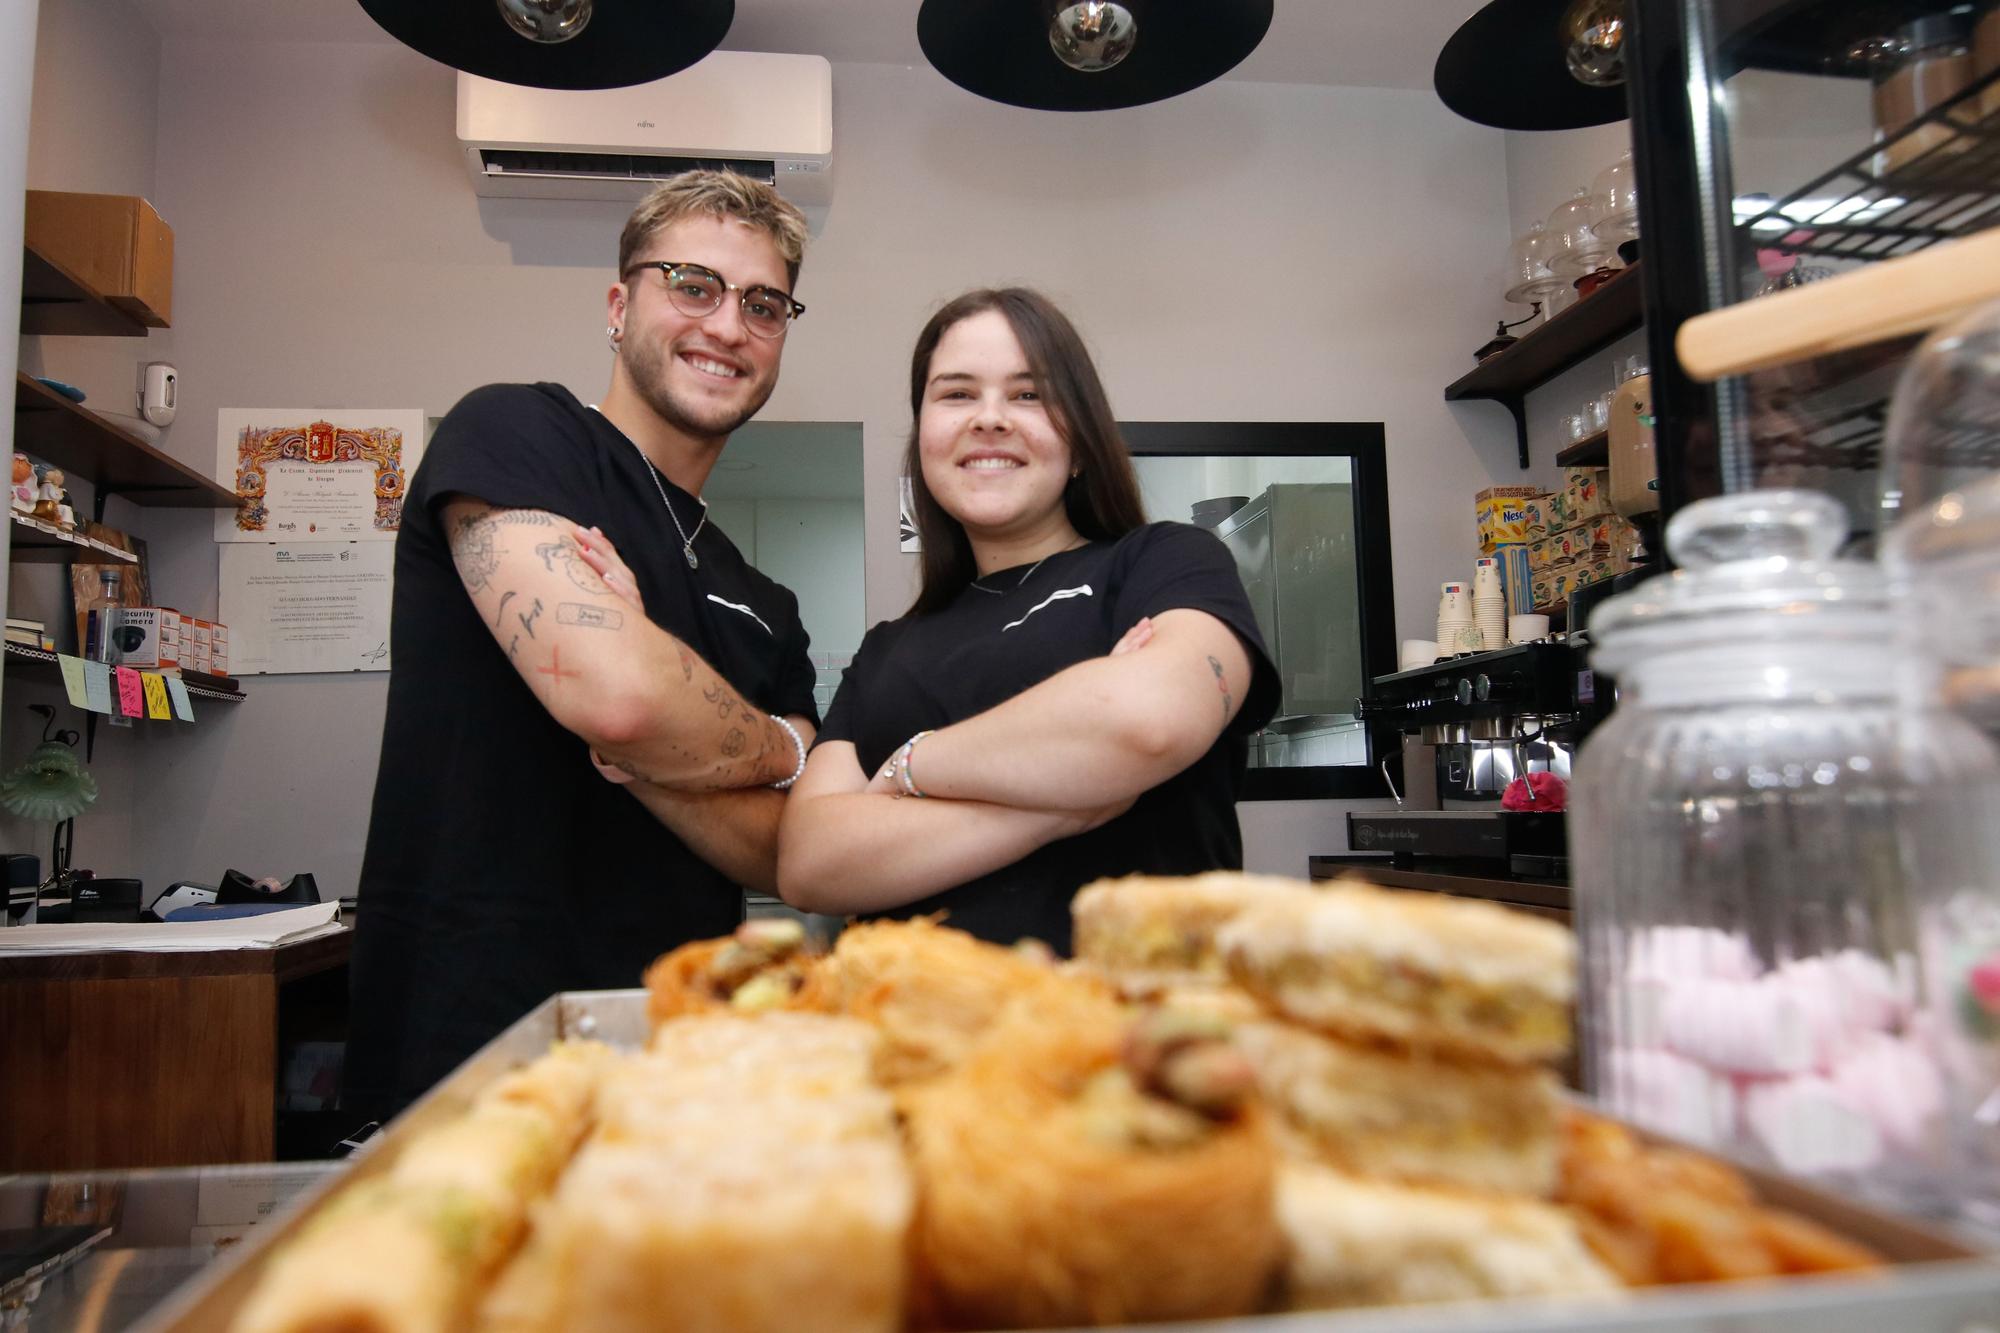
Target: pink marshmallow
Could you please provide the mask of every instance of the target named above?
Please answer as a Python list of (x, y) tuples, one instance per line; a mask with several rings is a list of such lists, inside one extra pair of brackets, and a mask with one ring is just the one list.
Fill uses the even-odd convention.
[(1608, 1101), (1618, 1113), (1640, 1125), (1697, 1146), (1714, 1147), (1727, 1143), (1736, 1133), (1736, 1095), (1731, 1083), (1696, 1063), (1664, 1050), (1626, 1050), (1612, 1051), (1608, 1067), (1609, 1087), (1605, 1090)]
[(1660, 1010), (1660, 1027), (1667, 1048), (1720, 1072), (1766, 1075), (1801, 1073), (1813, 1067), (1818, 1048), (1817, 1028), (1805, 1002), (1788, 991), (1765, 986), (1762, 982), (1690, 978), (1669, 985)]
[(1856, 949), (1846, 949), (1833, 954), (1797, 960), (1778, 967), (1772, 979), (1796, 984), (1817, 991), (1835, 1011), (1840, 1025), (1853, 1032), (1885, 1032), (1900, 1027), (1908, 1016), (1911, 1005), (1911, 990), (1908, 980), (1899, 980), (1883, 962)]
[(1915, 1043), (1880, 1033), (1863, 1035), (1832, 1074), (1830, 1082), (1848, 1102), (1868, 1115), (1891, 1144), (1907, 1150), (1920, 1151), (1927, 1147), (1944, 1106), (1944, 1079), (1936, 1062)]
[(1746, 1090), (1742, 1112), (1752, 1136), (1783, 1172), (1799, 1175), (1862, 1171), (1879, 1164), (1883, 1150), (1882, 1136), (1874, 1120), (1854, 1105), (1831, 1082), (1814, 1074), (1754, 1084)]

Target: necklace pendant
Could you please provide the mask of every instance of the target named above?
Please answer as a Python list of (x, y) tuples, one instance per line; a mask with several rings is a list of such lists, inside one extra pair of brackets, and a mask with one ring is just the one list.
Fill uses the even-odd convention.
[(684, 545), (684, 555), (689, 568), (693, 570), (698, 569), (699, 562), (690, 542)]

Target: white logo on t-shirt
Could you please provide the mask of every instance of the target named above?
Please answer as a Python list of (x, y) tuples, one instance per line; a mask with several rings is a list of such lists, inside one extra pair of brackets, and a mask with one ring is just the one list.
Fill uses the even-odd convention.
[(768, 624), (750, 608), (746, 605), (730, 602), (710, 592), (706, 596), (709, 601), (746, 615), (757, 622), (769, 634), (773, 634)]
[(1005, 632), (1019, 626), (1037, 612), (1057, 601), (1072, 598), (1093, 596), (1093, 590), (1087, 583), (1073, 588), (1061, 589), (1055, 591), (1031, 609), (1019, 619), (1004, 626), (1001, 632)]

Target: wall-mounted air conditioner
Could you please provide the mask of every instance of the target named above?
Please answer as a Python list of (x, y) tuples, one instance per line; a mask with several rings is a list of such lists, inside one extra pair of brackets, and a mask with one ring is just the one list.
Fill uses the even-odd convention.
[(832, 169), (832, 84), (830, 63), (820, 56), (716, 51), (687, 69), (662, 80), (618, 89), (578, 91), (529, 88), (458, 73), (457, 132), (477, 194), (485, 196), (636, 201), (659, 179), (696, 167), (725, 166), (772, 183), (812, 218), (830, 202)]

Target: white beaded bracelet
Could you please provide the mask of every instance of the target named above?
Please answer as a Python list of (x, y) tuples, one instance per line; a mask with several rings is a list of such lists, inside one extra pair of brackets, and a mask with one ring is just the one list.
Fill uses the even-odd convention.
[(790, 737), (797, 753), (797, 763), (794, 773), (788, 778), (769, 784), (771, 788), (782, 791), (791, 788), (803, 773), (806, 763), (806, 749), (798, 729), (786, 718), (772, 713), (772, 720), (782, 727)]

